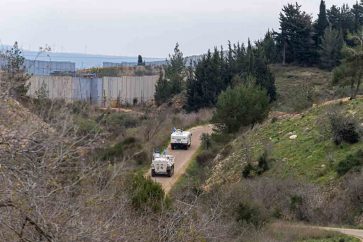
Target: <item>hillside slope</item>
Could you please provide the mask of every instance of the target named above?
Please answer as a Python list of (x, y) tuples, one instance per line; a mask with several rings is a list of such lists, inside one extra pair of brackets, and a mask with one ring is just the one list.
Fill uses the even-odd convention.
[[(273, 106), (273, 110), (292, 113), (295, 112), (300, 112), (309, 108), (314, 104), (318, 104), (338, 98), (348, 97), (350, 93), (349, 87), (337, 86), (332, 86), (332, 73), (313, 67), (285, 66), (275, 64), (269, 67), (275, 76), (276, 81), (275, 81), (277, 92), (277, 100)], [(361, 87), (360, 94), (363, 94), (363, 87)]]
[[(353, 100), (353, 101), (333, 103), (328, 103), (324, 105), (315, 106), (311, 109), (301, 114), (284, 114), (279, 113), (261, 125), (256, 126), (239, 137), (231, 143), (231, 154), (224, 159), (216, 161), (217, 165), (213, 169), (212, 174), (207, 183), (208, 184), (236, 182), (240, 180), (242, 176), (242, 171), (248, 161), (253, 163), (262, 155), (265, 150), (269, 153), (272, 161), (271, 168), (266, 174), (268, 176), (275, 176), (283, 178), (290, 177), (294, 177), (312, 182), (325, 184), (338, 178), (335, 168), (338, 162), (350, 155), (363, 148), (363, 142), (351, 145), (344, 143), (339, 146), (335, 145), (329, 132), (329, 121), (327, 115), (331, 110), (338, 110), (359, 120), (360, 126), (363, 127), (363, 99)], [(294, 140), (289, 138), (296, 135)]]

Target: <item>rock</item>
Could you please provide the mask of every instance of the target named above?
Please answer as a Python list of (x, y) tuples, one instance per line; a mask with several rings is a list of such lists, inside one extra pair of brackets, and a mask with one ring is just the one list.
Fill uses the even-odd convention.
[(291, 140), (296, 140), (298, 136), (296, 135), (292, 135), (288, 138)]

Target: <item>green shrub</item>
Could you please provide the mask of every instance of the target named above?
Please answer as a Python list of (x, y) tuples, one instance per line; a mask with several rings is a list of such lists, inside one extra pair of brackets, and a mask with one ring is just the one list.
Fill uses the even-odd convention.
[(336, 171), (339, 176), (343, 176), (344, 175), (351, 170), (360, 171), (361, 167), (363, 164), (363, 150), (359, 150), (354, 154), (353, 155), (349, 155), (343, 160), (339, 162), (336, 168)]
[(256, 227), (261, 227), (265, 221), (265, 220), (261, 214), (261, 213), (258, 208), (245, 203), (240, 203), (237, 209), (237, 216), (236, 220), (241, 223), (246, 224), (250, 224), (255, 226)]
[(290, 197), (290, 209), (291, 211), (295, 211), (298, 210), (299, 207), (303, 204), (303, 200), (302, 196), (298, 195), (294, 195)]
[(118, 113), (114, 112), (107, 115), (104, 115), (102, 122), (102, 124), (106, 126), (110, 131), (111, 132), (120, 132), (120, 130), (124, 129), (137, 127), (140, 121), (135, 117), (132, 116), (128, 114)]
[(245, 178), (249, 178), (253, 175), (252, 174), (254, 171), (255, 170), (252, 164), (248, 163), (244, 168), (242, 172), (242, 176)]
[(211, 135), (207, 133), (203, 133), (201, 136), (201, 144), (203, 149), (207, 150), (211, 147), (212, 143)]
[(352, 117), (348, 116), (344, 116), (342, 113), (338, 112), (333, 112), (329, 114), (331, 129), (333, 135), (333, 139), (336, 145), (339, 145), (344, 141), (350, 144), (353, 144), (359, 142), (360, 138), (360, 133), (358, 123), (356, 119)]
[(77, 117), (75, 120), (75, 123), (77, 127), (77, 130), (78, 134), (83, 135), (87, 135), (99, 133), (101, 130), (101, 128), (99, 124), (94, 120), (86, 118), (81, 117)]
[(113, 159), (122, 157), (124, 153), (124, 149), (123, 144), (122, 142), (116, 144), (111, 147), (106, 148), (100, 151), (99, 152), (99, 156), (101, 160), (111, 160)]
[(148, 153), (146, 151), (142, 151), (138, 153), (134, 156), (134, 159), (138, 165), (142, 165), (148, 162), (149, 158)]
[(233, 149), (232, 145), (230, 144), (226, 144), (228, 145), (224, 146), (220, 153), (221, 157), (224, 158), (228, 157), (232, 151)]
[(228, 133), (233, 133), (238, 131), (242, 127), (251, 125), (262, 122), (267, 116), (269, 112), (269, 98), (265, 90), (251, 85), (241, 85), (231, 89), (230, 87), (219, 95), (215, 113), (212, 120), (221, 131)]
[(265, 151), (260, 157), (258, 160), (258, 164), (256, 169), (256, 173), (259, 175), (261, 175), (265, 172), (269, 170), (269, 166), (270, 160), (268, 156), (268, 153)]
[[(113, 160), (116, 158), (120, 158), (127, 154), (127, 151), (132, 152), (136, 149), (141, 149), (140, 145), (135, 137), (129, 137), (120, 142), (119, 142), (112, 146), (100, 150), (98, 155), (99, 159), (104, 160)], [(143, 152), (139, 153), (134, 157), (138, 164), (143, 160), (142, 163), (146, 161), (145, 154), (140, 154)], [(147, 153), (146, 156), (147, 158)]]
[(267, 151), (263, 151), (265, 152), (259, 157), (258, 161), (257, 166), (255, 164), (255, 166), (250, 163), (247, 164), (244, 168), (242, 172), (242, 176), (245, 178), (250, 178), (256, 175), (260, 176), (261, 175), (265, 172), (269, 170), (269, 163), (273, 160), (271, 159), (270, 159)]
[(170, 199), (166, 196), (164, 191), (159, 183), (154, 182), (151, 178), (146, 178), (140, 173), (133, 175), (131, 186), (130, 189), (132, 206), (136, 209), (147, 211), (152, 210), (150, 211), (159, 212), (164, 208), (168, 208), (170, 205)]
[(137, 144), (137, 139), (134, 137), (128, 137), (122, 141), (122, 144), (126, 146), (135, 144), (136, 142)]
[(205, 166), (211, 162), (215, 156), (212, 152), (208, 151), (203, 151), (203, 152), (199, 154), (196, 158), (197, 163), (201, 166)]
[(67, 105), (71, 110), (73, 114), (79, 114), (84, 116), (87, 117), (90, 112), (90, 108), (91, 108), (89, 103), (85, 101), (75, 101), (71, 103), (70, 103)]

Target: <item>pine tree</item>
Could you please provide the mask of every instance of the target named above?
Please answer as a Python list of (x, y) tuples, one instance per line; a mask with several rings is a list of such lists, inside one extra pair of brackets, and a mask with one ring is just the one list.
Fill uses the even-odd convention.
[(280, 29), (281, 31), (279, 40), (283, 42), (282, 43), (283, 61), (288, 63), (295, 62), (302, 64), (309, 65), (313, 64), (316, 58), (316, 50), (313, 46), (312, 33), (312, 23), (311, 16), (305, 12), (301, 10), (301, 5), (295, 4), (289, 4), (285, 6), (280, 14)]
[(355, 33), (356, 33), (360, 32), (363, 24), (363, 0), (360, 1), (362, 2), (358, 3), (358, 0), (354, 6), (353, 4), (353, 8), (352, 11), (354, 15), (354, 29)]
[(170, 58), (167, 62), (166, 71), (165, 69), (166, 75), (166, 80), (167, 78), (170, 82), (170, 90), (172, 96), (181, 92), (183, 88), (183, 83), (186, 76), (186, 72), (185, 67), (186, 63), (182, 53), (179, 48), (179, 44), (177, 42), (175, 47), (173, 55), (169, 55), (169, 59)]
[(0, 89), (5, 89), (5, 96), (11, 95), (16, 98), (20, 98), (25, 96), (28, 90), (29, 86), (25, 83), (30, 77), (25, 70), (24, 63), (25, 59), (22, 55), (22, 52), (19, 47), (17, 42), (15, 42), (11, 49), (5, 51), (5, 54), (2, 55), (5, 60), (5, 65), (0, 68), (4, 71), (3, 76), (4, 83), (0, 83)]
[(320, 46), (321, 42), (322, 42), (322, 38), (325, 32), (325, 29), (329, 26), (328, 17), (327, 19), (326, 5), (324, 0), (321, 0), (320, 7), (320, 9), (317, 22), (315, 26), (315, 42), (317, 47)]
[(155, 87), (155, 91), (154, 98), (157, 105), (160, 105), (165, 102), (170, 98), (170, 87), (169, 83), (164, 77), (164, 75), (162, 71), (160, 71), (159, 78), (157, 82)]
[(141, 55), (138, 55), (138, 60), (137, 65), (140, 66), (144, 65), (143, 59)]
[(355, 99), (360, 89), (362, 83), (363, 75), (363, 37), (359, 35), (355, 35), (351, 37), (351, 40), (358, 43), (356, 47), (351, 47), (345, 46), (344, 50), (343, 50), (345, 57), (342, 64), (334, 70), (334, 83), (338, 83), (344, 85), (349, 84), (351, 89), (351, 99)]
[(276, 45), (272, 32), (268, 31), (265, 35), (264, 39), (263, 40), (260, 44), (261, 52), (260, 56), (262, 55), (265, 59), (267, 63), (271, 64), (272, 63), (276, 63), (280, 61), (278, 53), (277, 45)]
[(253, 75), (256, 79), (256, 85), (261, 87), (265, 89), (266, 90), (269, 97), (269, 101), (271, 102), (276, 100), (276, 95), (275, 78), (265, 62), (262, 58), (256, 58), (254, 65), (254, 71)]
[(218, 101), (216, 107), (216, 111), (212, 120), (213, 122), (219, 130), (228, 133), (232, 133), (238, 131), (242, 125), (243, 126), (253, 125), (263, 121), (267, 117), (269, 110), (269, 105), (268, 98), (266, 94), (266, 91), (259, 87), (255, 87), (254, 85), (240, 85), (232, 89), (233, 88), (229, 88), (218, 97)]
[(341, 52), (344, 42), (343, 38), (339, 31), (335, 30), (336, 29), (327, 28), (325, 31), (320, 48), (319, 55), (320, 53), (320, 64), (322, 68), (326, 69), (331, 70), (339, 64), (342, 56), (341, 57)]
[(209, 50), (208, 52), (197, 65), (194, 75), (188, 75), (187, 86), (187, 90), (188, 110), (193, 111), (205, 107), (211, 107), (216, 105), (219, 96), (221, 92), (231, 86), (235, 86), (239, 84), (248, 83), (262, 87), (267, 90), (270, 102), (276, 99), (275, 81), (274, 76), (268, 68), (267, 64), (264, 58), (259, 55), (259, 50), (249, 42), (247, 49), (245, 49), (243, 44), (241, 45), (238, 43), (232, 46), (230, 42), (228, 51), (226, 56), (222, 47), (219, 51), (216, 47), (213, 53)]
[(343, 35), (344, 39), (347, 40), (348, 38), (348, 34), (351, 33), (355, 32), (355, 28), (354, 19), (355, 19), (353, 11), (352, 11), (348, 5), (349, 4), (343, 4), (342, 8), (341, 9), (341, 21), (340, 19), (341, 24), (341, 28)]
[(331, 5), (333, 6), (328, 10), (327, 9), (327, 14), (328, 20), (332, 28), (336, 30), (341, 31), (341, 12), (340, 8), (335, 5)]

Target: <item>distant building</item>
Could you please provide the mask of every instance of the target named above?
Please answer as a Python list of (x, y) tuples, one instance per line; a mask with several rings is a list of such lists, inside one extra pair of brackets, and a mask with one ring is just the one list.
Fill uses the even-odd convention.
[(117, 63), (109, 62), (103, 62), (103, 68), (119, 67), (130, 67), (137, 66), (137, 63), (135, 62), (136, 63), (128, 62)]
[(66, 76), (68, 72), (69, 75), (74, 75), (76, 70), (76, 68), (75, 63), (70, 62), (46, 61), (32, 60), (28, 60), (26, 59), (24, 63), (27, 73), (35, 75), (45, 75), (45, 76), (61, 74)]
[[(47, 61), (31, 60), (25, 59), (24, 64), (25, 69), (28, 74), (45, 76), (54, 75), (75, 75), (76, 69), (75, 63), (69, 62)], [(3, 67), (6, 65), (6, 60), (2, 57), (0, 57), (0, 66)]]

